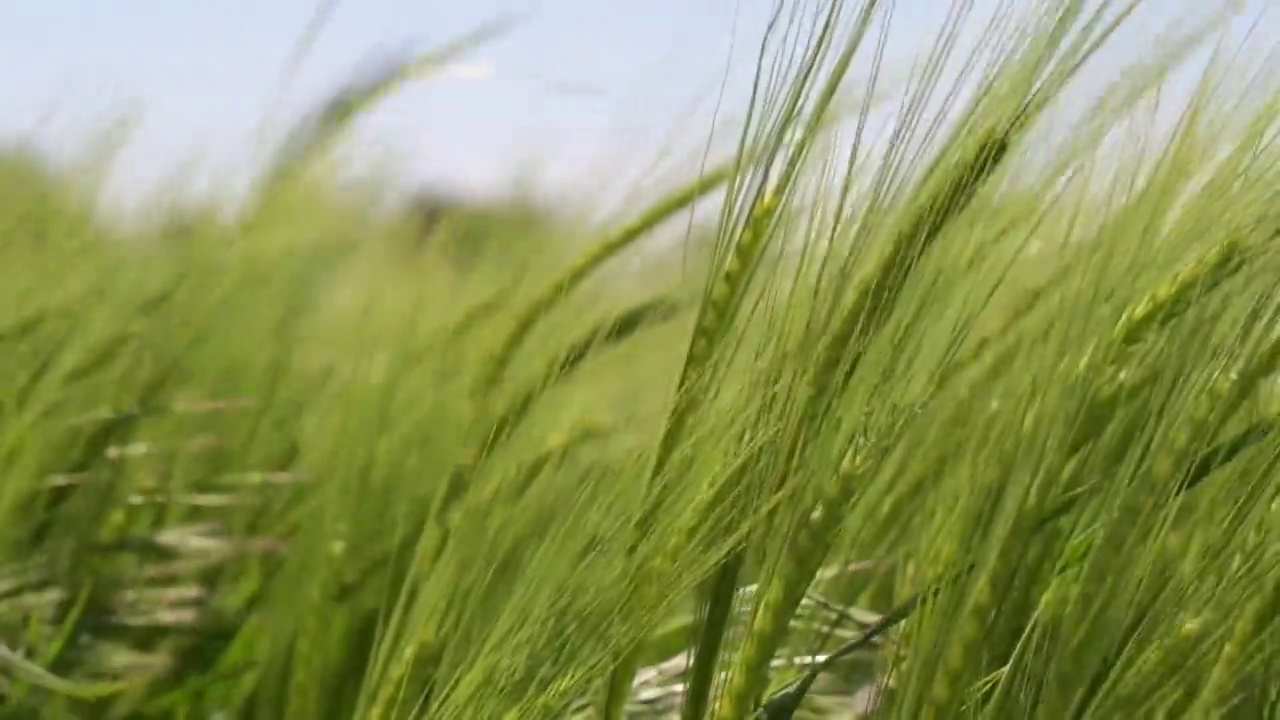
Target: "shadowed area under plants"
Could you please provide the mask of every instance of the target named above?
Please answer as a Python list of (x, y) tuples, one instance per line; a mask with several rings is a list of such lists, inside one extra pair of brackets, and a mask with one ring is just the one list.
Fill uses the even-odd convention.
[[(1280, 704), (1280, 481), (1280, 90), (1274, 68), (1217, 44), (1226, 16), (1206, 7), (1126, 65), (1111, 55), (1113, 40), (1155, 2), (1003, 3), (991, 18), (958, 1), (891, 109), (844, 100), (880, 93), (891, 2), (783, 4), (759, 47), (759, 77), (733, 153), (614, 224), (592, 226), (523, 204), (453, 204), (441, 195), (389, 214), (335, 189), (321, 161), (345, 129), (380, 98), (504, 29), (498, 23), (351, 85), (293, 131), (239, 216), (200, 211), (130, 231), (96, 218), (74, 176), (17, 149), (0, 160), (0, 718), (581, 719), (1275, 718)], [(706, 267), (692, 278), (672, 262), (629, 270), (633, 250), (662, 252), (662, 234), (704, 205), (714, 211), (688, 234)], [(1171, 114), (1162, 88), (1212, 48), (1194, 92)], [(959, 42), (961, 28), (983, 30), (971, 48)]]

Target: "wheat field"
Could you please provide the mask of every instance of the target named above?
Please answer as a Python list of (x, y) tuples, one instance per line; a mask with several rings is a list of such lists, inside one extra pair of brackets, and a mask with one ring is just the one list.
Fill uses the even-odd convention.
[[(595, 224), (518, 203), (389, 212), (337, 187), (323, 159), (356, 117), (493, 30), (489, 28), (340, 91), (265, 165), (251, 202), (231, 218), (198, 208), (127, 230), (95, 214), (79, 177), (18, 150), (0, 156), (0, 717), (22, 718), (713, 720), (1007, 718), (1280, 718), (1280, 116), (1275, 66), (1242, 67), (1218, 42), (1221, 17), (1182, 29), (1129, 66), (1093, 62), (1139, 2), (1012, 2), (973, 56), (961, 58), (943, 36), (895, 98), (897, 122), (876, 138), (841, 100), (877, 82), (885, 4), (834, 0), (780, 6), (779, 31), (760, 44), (760, 81), (734, 151), (615, 223)], [(1168, 79), (1206, 48), (1217, 52), (1169, 128), (1150, 121)], [(679, 233), (692, 262), (628, 262), (663, 233)], [(1084, 105), (1072, 89), (1082, 76), (1106, 90)]]

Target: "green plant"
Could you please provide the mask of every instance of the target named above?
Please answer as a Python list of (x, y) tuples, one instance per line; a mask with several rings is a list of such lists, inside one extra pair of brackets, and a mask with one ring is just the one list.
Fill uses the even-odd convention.
[[(1274, 385), (1280, 355), (1278, 94), (1268, 69), (1238, 98), (1221, 81), (1240, 67), (1216, 55), (1177, 122), (1161, 134), (1146, 120), (1157, 89), (1214, 36), (1215, 23), (1193, 24), (1127, 68), (1099, 65), (1096, 57), (1140, 3), (1042, 3), (1017, 14), (1003, 5), (971, 55), (960, 53), (956, 32), (971, 10), (959, 2), (877, 145), (870, 103), (845, 116), (839, 98), (866, 62), (872, 98), (881, 79), (888, 5), (838, 2), (781, 7), (760, 49), (760, 74), (736, 154), (612, 228), (562, 227), (565, 236), (598, 238), (574, 260), (559, 261), (574, 248), (536, 244), (520, 281), (484, 252), (465, 267), (413, 260), (417, 229), (332, 190), (316, 162), (362, 109), (439, 56), (402, 64), (295, 134), (242, 216), (227, 221), (208, 211), (130, 232), (93, 217), (73, 181), (28, 154), (0, 158), (0, 623), (0, 714), (5, 717), (482, 718), (788, 718), (1273, 717), (1280, 693), (1280, 492)], [(694, 289), (670, 277), (623, 291), (611, 264), (672, 217), (719, 202), (707, 272)], [(458, 220), (490, 242), (516, 242), (521, 225), (485, 208)], [(1055, 126), (1081, 76), (1105, 91), (1068, 124)]]

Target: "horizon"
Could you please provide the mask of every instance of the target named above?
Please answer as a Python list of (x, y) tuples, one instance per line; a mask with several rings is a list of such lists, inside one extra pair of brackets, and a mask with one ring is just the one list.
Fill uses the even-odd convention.
[[(0, 115), (0, 142), (28, 141), (57, 160), (76, 159), (120, 118), (131, 124), (107, 189), (111, 203), (129, 206), (179, 182), (216, 195), (242, 190), (291, 125), (370, 64), (407, 47), (417, 51), (441, 46), (485, 21), (508, 14), (525, 18), (510, 33), (383, 103), (359, 123), (347, 148), (369, 172), (415, 186), (474, 196), (538, 187), (553, 195), (608, 195), (663, 175), (662, 156), (688, 176), (707, 144), (717, 100), (723, 92), (722, 120), (745, 108), (758, 43), (775, 1), (752, 0), (724, 3), (659, 0), (606, 10), (586, 0), (491, 0), (482, 8), (444, 5), (425, 9), (395, 0), (367, 0), (363, 4), (290, 0), (268, 6), (236, 0), (222, 4), (179, 7), (154, 0), (135, 0), (90, 8), (70, 0), (21, 5), (18, 21), (0, 28), (0, 64), (27, 70), (0, 80), (0, 94), (16, 99)], [(895, 10), (885, 65), (888, 85), (907, 79), (901, 69), (925, 48), (952, 3), (948, 0), (923, 0)], [(1250, 26), (1267, 38), (1276, 32), (1277, 12), (1268, 13), (1263, 0), (1239, 2), (1228, 35), (1242, 40)], [(1142, 49), (1142, 28), (1174, 15), (1172, 1), (1129, 25), (1130, 38), (1116, 39), (1116, 52)], [(293, 57), (318, 10), (322, 21), (304, 57)], [(1175, 91), (1189, 94), (1197, 77), (1194, 68), (1180, 72)], [(981, 29), (982, 8), (976, 9), (967, 36)]]

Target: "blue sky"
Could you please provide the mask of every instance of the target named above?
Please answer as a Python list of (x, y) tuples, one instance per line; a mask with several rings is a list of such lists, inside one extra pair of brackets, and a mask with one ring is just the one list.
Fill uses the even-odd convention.
[[(414, 177), (481, 190), (496, 188), (519, 172), (588, 193), (626, 170), (639, 171), (674, 139), (685, 152), (695, 152), (705, 139), (714, 98), (722, 79), (730, 82), (729, 106), (740, 108), (759, 34), (775, 0), (478, 0), (472, 3), (413, 0), (352, 0), (339, 4), (298, 74), (286, 87), (282, 80), (298, 37), (316, 10), (316, 0), (223, 0), (214, 4), (168, 0), (45, 0), (13, 4), (0, 30), (0, 138), (35, 137), (47, 147), (77, 152), (77, 143), (122, 113), (141, 112), (113, 185), (127, 193), (152, 186), (192, 162), (218, 179), (241, 177), (265, 149), (258, 143), (264, 119), (289, 120), (385, 49), (441, 44), (483, 21), (503, 13), (522, 13), (526, 19), (501, 41), (484, 48), (452, 71), (393, 100), (363, 125), (359, 137), (370, 158), (387, 159)], [(951, 0), (898, 0), (893, 63), (900, 64), (929, 37)], [(1137, 49), (1150, 40), (1139, 23), (1125, 42)], [(1172, 12), (1192, 0), (1157, 0), (1151, 5)], [(1247, 0), (1249, 15), (1275, 0)], [(1275, 12), (1266, 25), (1274, 36)]]

